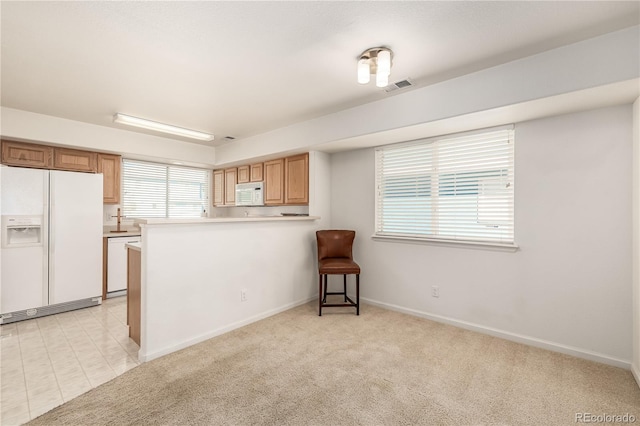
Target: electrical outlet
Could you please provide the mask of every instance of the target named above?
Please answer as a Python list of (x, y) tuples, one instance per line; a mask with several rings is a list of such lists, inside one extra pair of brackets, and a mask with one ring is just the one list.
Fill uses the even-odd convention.
[(243, 302), (247, 301), (247, 289), (242, 289), (241, 292), (241, 301)]
[(436, 285), (432, 286), (431, 293), (432, 297), (438, 298), (439, 296), (439, 286), (434, 286)]

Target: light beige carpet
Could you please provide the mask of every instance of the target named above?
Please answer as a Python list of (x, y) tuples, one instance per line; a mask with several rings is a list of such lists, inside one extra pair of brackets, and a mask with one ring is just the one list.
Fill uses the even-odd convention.
[(328, 309), (318, 318), (315, 303), (310, 303), (142, 365), (31, 421), (30, 425), (416, 425), (566, 425), (575, 424), (576, 413), (620, 415), (628, 413), (640, 420), (640, 391), (629, 371), (519, 344), (367, 305), (362, 306), (359, 318), (352, 309)]

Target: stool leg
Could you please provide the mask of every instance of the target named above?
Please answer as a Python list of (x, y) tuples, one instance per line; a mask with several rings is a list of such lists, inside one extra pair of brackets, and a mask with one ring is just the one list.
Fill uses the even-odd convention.
[(344, 301), (346, 304), (347, 300), (347, 276), (348, 275), (344, 274), (343, 293), (344, 291)]
[(356, 274), (356, 307), (357, 315), (359, 315), (359, 274)]
[(328, 282), (328, 275), (326, 274), (324, 274), (324, 292), (323, 303), (326, 303), (327, 294)]
[(319, 274), (319, 316), (322, 316), (322, 303), (323, 305), (322, 296), (323, 292), (322, 279), (322, 274)]

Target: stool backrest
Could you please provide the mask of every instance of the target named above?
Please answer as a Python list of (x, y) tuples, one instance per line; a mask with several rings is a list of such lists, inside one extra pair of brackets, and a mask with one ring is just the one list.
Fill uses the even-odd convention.
[(344, 258), (353, 259), (352, 252), (352, 248), (355, 237), (355, 231), (349, 230), (321, 230), (316, 232), (318, 253), (318, 260), (322, 260), (326, 258)]

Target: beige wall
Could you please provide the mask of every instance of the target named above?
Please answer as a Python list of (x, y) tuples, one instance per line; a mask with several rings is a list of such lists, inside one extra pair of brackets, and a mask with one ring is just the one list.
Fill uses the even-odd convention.
[[(629, 195), (632, 189), (632, 105), (628, 104), (515, 124), (515, 237), (520, 249), (514, 252), (373, 240), (375, 203), (375, 161), (373, 149), (332, 154), (331, 226), (358, 231), (353, 254), (362, 268), (361, 298), (371, 303), (516, 341), (630, 369), (632, 354), (632, 261), (632, 204)], [(434, 299), (429, 292), (433, 284), (440, 287), (440, 296)]]

